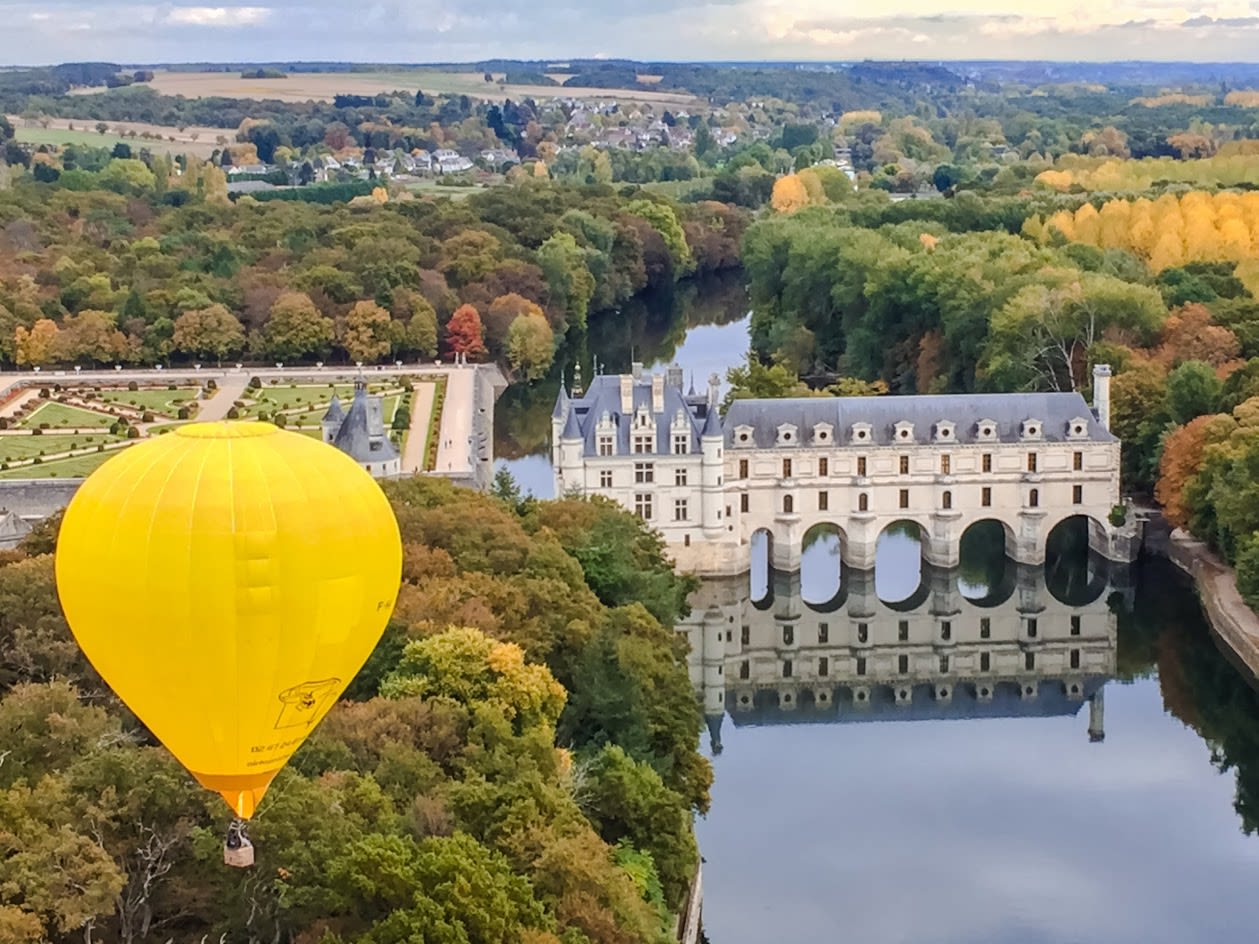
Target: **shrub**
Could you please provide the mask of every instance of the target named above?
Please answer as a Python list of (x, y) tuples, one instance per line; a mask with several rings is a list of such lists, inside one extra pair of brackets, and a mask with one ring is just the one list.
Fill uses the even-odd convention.
[(43, 429), (38, 427), (31, 430), (31, 435), (37, 436), (43, 435)]
[(43, 463), (43, 458), (37, 455), (33, 460), (33, 464), (38, 465)]
[(278, 427), (281, 428), (285, 428), (287, 424), (287, 419), (285, 415), (277, 412), (271, 421)]
[(151, 423), (155, 421), (155, 416), (153, 412), (147, 410), (142, 413), (142, 422)]
[(178, 389), (177, 385), (172, 383), (173, 384), (168, 384), (167, 389), (169, 391), (175, 391)]
[(105, 451), (105, 448), (104, 444), (98, 444), (96, 447), (96, 452), (100, 453)]
[(50, 396), (50, 390), (46, 387), (41, 387), (39, 393), (39, 398), (44, 399), (48, 399)]
[(177, 418), (181, 420), (186, 420), (190, 418), (190, 410), (186, 407), (180, 407), (177, 413)]
[(227, 419), (238, 419), (240, 415), (239, 409), (235, 406), (233, 406), (227, 411), (226, 416)]
[(133, 439), (139, 439), (141, 435), (140, 430), (136, 427), (128, 427), (126, 434), (126, 438), (130, 440)]
[(137, 381), (131, 380), (133, 381), (128, 382), (127, 389), (129, 391), (134, 392), (139, 390), (139, 386)]
[(9, 426), (9, 422), (8, 418), (0, 417), (0, 430), (7, 429)]
[(211, 378), (205, 383), (205, 388), (210, 391), (214, 391), (218, 389), (217, 384), (215, 380)]
[(1126, 523), (1127, 515), (1127, 506), (1122, 504), (1116, 504), (1111, 510), (1108, 517), (1111, 525), (1115, 527), (1121, 527)]
[(50, 425), (45, 422), (39, 424), (39, 430), (46, 430), (50, 428)]
[(410, 412), (408, 408), (404, 406), (399, 406), (394, 415), (391, 426), (395, 430), (405, 430), (410, 427), (411, 417)]
[(247, 385), (249, 389), (260, 389), (262, 385), (260, 378), (256, 376), (252, 376)]

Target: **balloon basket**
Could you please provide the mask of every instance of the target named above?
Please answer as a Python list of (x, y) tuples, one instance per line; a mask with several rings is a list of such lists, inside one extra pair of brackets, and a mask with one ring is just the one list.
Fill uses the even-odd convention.
[(249, 868), (255, 864), (255, 857), (253, 845), (246, 835), (244, 821), (236, 820), (229, 827), (224, 846), (224, 863), (228, 866), (236, 868)]

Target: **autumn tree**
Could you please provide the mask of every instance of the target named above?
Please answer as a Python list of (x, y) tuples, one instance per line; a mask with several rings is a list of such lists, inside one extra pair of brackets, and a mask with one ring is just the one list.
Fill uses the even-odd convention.
[(172, 348), (194, 357), (203, 356), (212, 358), (220, 364), (224, 358), (243, 349), (245, 342), (244, 329), (238, 318), (222, 304), (214, 304), (207, 308), (188, 310), (175, 319), (172, 340)]
[(533, 381), (545, 376), (551, 365), (554, 354), (554, 334), (544, 315), (539, 310), (515, 318), (509, 329), (505, 348), (508, 362), (528, 380)]
[(1211, 424), (1214, 417), (1200, 416), (1177, 428), (1166, 437), (1159, 465), (1159, 474), (1154, 493), (1167, 519), (1175, 528), (1186, 528), (1189, 524), (1189, 514), (1184, 502), (1184, 487), (1200, 472), (1203, 450), (1207, 441), (1207, 429)]
[(452, 354), (463, 354), (474, 360), (485, 356), (487, 352), (483, 339), (483, 330), (480, 315), (475, 307), (465, 304), (456, 309), (446, 326), (446, 348)]
[(308, 295), (289, 291), (280, 295), (271, 308), (269, 318), (263, 330), (264, 345), (267, 353), (281, 362), (299, 359), (306, 356), (326, 351), (333, 341), (334, 327), (332, 320), (321, 315)]
[(393, 346), (394, 340), (390, 313), (371, 301), (358, 301), (346, 316), (341, 343), (352, 361), (372, 364), (387, 355)]
[(797, 174), (789, 174), (778, 179), (774, 185), (770, 201), (771, 207), (777, 212), (787, 214), (794, 213), (809, 205), (809, 196), (804, 184)]
[(20, 325), (15, 329), (14, 340), (16, 360), (19, 366), (33, 367), (49, 364), (57, 353), (60, 330), (55, 322), (46, 318), (40, 318), (29, 329)]

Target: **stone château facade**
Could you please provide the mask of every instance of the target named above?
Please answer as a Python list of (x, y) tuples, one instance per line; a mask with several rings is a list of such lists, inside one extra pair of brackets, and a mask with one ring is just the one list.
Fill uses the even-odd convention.
[(376, 479), (401, 476), (401, 456), (390, 439), (384, 422), (381, 398), (368, 395), (366, 380), (361, 377), (355, 381), (355, 394), (349, 410), (344, 410), (338, 397), (334, 396), (321, 422), (323, 441), (345, 452)]
[(1042, 393), (761, 400), (735, 400), (723, 421), (717, 409), (718, 382), (715, 376), (704, 393), (683, 393), (681, 371), (596, 377), (584, 395), (570, 397), (561, 389), (552, 417), (552, 458), (559, 491), (606, 495), (653, 524), (682, 569), (708, 575), (741, 573), (748, 568), (751, 540), (760, 532), (769, 537), (773, 567), (788, 572), (798, 570), (805, 533), (819, 524), (839, 530), (844, 565), (857, 570), (873, 569), (878, 536), (890, 525), (905, 520), (919, 525), (926, 561), (940, 567), (956, 566), (963, 532), (978, 521), (995, 520), (1004, 526), (1008, 556), (1022, 563), (1042, 563), (1049, 532), (1062, 520), (1081, 515), (1090, 521), (1090, 544), (1108, 559), (1126, 561), (1134, 558), (1137, 541), (1130, 528), (1112, 526), (1108, 517), (1120, 500), (1118, 440), (1109, 432), (1109, 368), (1100, 364), (1094, 375), (1095, 409), (1077, 393)]

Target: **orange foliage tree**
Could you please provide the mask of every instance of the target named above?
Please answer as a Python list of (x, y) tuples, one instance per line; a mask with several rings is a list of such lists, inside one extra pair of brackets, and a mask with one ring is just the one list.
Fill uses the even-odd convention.
[(1184, 500), (1184, 488), (1199, 472), (1202, 465), (1203, 451), (1207, 441), (1207, 430), (1215, 416), (1200, 416), (1183, 426), (1176, 428), (1165, 440), (1159, 467), (1159, 476), (1155, 486), (1155, 498), (1162, 506), (1167, 520), (1177, 528), (1186, 528), (1189, 522), (1189, 513)]
[(487, 353), (483, 337), (483, 330), (481, 318), (476, 308), (468, 304), (463, 304), (453, 313), (446, 327), (446, 349), (452, 354), (464, 354), (473, 359), (484, 357)]

